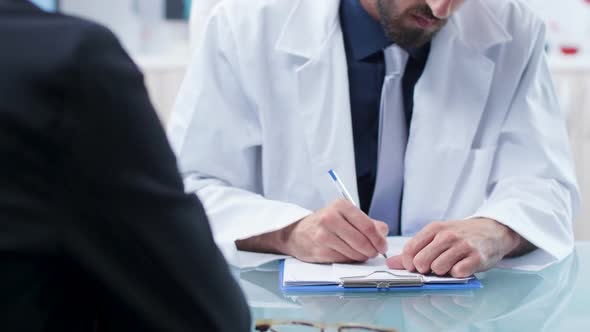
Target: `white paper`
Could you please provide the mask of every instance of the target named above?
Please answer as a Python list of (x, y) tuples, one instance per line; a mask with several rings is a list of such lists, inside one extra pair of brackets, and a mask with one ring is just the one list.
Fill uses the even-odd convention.
[(385, 263), (385, 258), (379, 257), (363, 263), (355, 264), (337, 264), (327, 265), (313, 264), (302, 262), (291, 257), (285, 261), (285, 265), (283, 279), (283, 284), (287, 286), (302, 286), (335, 285), (340, 284), (341, 278), (352, 277), (358, 277), (364, 280), (381, 279), (395, 279), (417, 277), (421, 277), (424, 282), (429, 283), (463, 283), (472, 278), (451, 278), (431, 276), (427, 276), (402, 270), (392, 270), (387, 267)]
[(334, 277), (332, 273), (332, 265), (316, 264), (306, 263), (293, 258), (289, 258), (285, 260), (283, 275), (283, 284), (292, 286), (303, 285), (331, 285), (339, 283), (339, 279)]
[[(228, 259), (231, 264), (241, 269), (249, 269), (258, 267), (274, 261), (276, 261), (288, 258), (290, 256), (280, 255), (237, 251), (236, 259)], [(404, 244), (411, 238), (406, 237), (388, 237), (388, 257), (401, 254)], [(227, 254), (226, 258), (230, 256)]]
[[(364, 263), (354, 264), (334, 264), (330, 265), (305, 263), (293, 258), (289, 258), (285, 260), (283, 280), (284, 285), (291, 286), (334, 285), (340, 284), (341, 278), (348, 277), (355, 277), (368, 276), (370, 281), (370, 275), (376, 272), (387, 271), (389, 273), (384, 276), (389, 276), (393, 279), (397, 278), (422, 276), (424, 281), (428, 283), (460, 283), (470, 279), (445, 278), (432, 276), (423, 276), (417, 273), (412, 273), (402, 270), (392, 270), (387, 267), (384, 257), (379, 256)], [(388, 240), (388, 249), (387, 253), (389, 257), (401, 254), (404, 246), (410, 238), (398, 237), (390, 237)], [(375, 278), (383, 278), (384, 274), (376, 273)]]
[(443, 277), (424, 275), (417, 273), (412, 273), (405, 270), (394, 270), (388, 268), (383, 257), (379, 257), (362, 264), (333, 264), (333, 268), (332, 275), (337, 278), (367, 276), (366, 280), (371, 280), (371, 275), (374, 274), (376, 279), (381, 279), (388, 274), (376, 273), (377, 272), (388, 272), (394, 280), (397, 277), (401, 278), (408, 277), (421, 277), (425, 283), (463, 283), (473, 278), (461, 278)]
[[(552, 256), (541, 250), (537, 250), (521, 257), (504, 259), (497, 264), (496, 268), (508, 269), (533, 272), (538, 272), (552, 265), (557, 262)], [(270, 262), (288, 258), (288, 256), (268, 254), (265, 254), (237, 251), (237, 267), (241, 269), (255, 268), (261, 266)], [(411, 238), (407, 237), (388, 237), (388, 257), (395, 256), (401, 254), (404, 246)], [(365, 265), (378, 264), (382, 264), (378, 261), (369, 260)]]
[(290, 256), (270, 254), (248, 252), (242, 251), (237, 251), (237, 261), (230, 261), (230, 264), (234, 265), (234, 263), (238, 263), (235, 266), (241, 269), (249, 269), (256, 268), (271, 262), (280, 260), (288, 258)]

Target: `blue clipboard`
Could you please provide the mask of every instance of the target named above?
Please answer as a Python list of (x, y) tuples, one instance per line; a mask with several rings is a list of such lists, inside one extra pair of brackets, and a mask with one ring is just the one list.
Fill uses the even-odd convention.
[(446, 291), (469, 290), (479, 289), (483, 288), (482, 282), (476, 278), (462, 284), (425, 284), (418, 287), (414, 286), (406, 287), (377, 288), (345, 288), (338, 285), (312, 286), (284, 286), (284, 260), (281, 260), (279, 268), (279, 287), (283, 293), (370, 293), (393, 292), (405, 292), (428, 291)]

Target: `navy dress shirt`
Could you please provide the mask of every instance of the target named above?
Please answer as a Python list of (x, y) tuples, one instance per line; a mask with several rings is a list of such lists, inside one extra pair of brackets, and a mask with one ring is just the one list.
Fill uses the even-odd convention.
[[(385, 62), (383, 50), (394, 43), (387, 37), (380, 23), (373, 19), (360, 4), (360, 0), (342, 0), (340, 8), (340, 19), (344, 37), (344, 41), (347, 60), (354, 145), (357, 180), (361, 209), (367, 214), (369, 210), (375, 185), (377, 170), (378, 138), (381, 96), (385, 75)], [(413, 106), (413, 99), (414, 87), (424, 69), (430, 48), (429, 44), (421, 48), (408, 50), (410, 55), (403, 79), (404, 110), (409, 128)]]

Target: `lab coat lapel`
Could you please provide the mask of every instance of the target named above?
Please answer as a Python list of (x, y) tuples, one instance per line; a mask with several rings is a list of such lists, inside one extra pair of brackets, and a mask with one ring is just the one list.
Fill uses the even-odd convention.
[(402, 225), (404, 234), (416, 233), (425, 225), (434, 220), (443, 220), (471, 149), (473, 140), (481, 121), (493, 79), (494, 63), (481, 52), (468, 46), (457, 37), (456, 28), (451, 21), (432, 41), (431, 54), (424, 72), (415, 89), (415, 103), (406, 159), (405, 187)]
[(340, 0), (299, 0), (283, 30), (282, 36), (277, 45), (278, 50), (289, 54), (298, 65), (294, 67), (293, 74), (296, 81), (296, 110), (301, 116), (300, 126), (304, 142), (308, 148), (312, 174), (312, 182), (322, 202), (313, 202), (320, 206), (341, 197), (331, 182), (328, 171), (334, 168), (348, 188), (354, 200), (358, 202), (351, 117), (347, 66), (343, 38), (338, 15)]

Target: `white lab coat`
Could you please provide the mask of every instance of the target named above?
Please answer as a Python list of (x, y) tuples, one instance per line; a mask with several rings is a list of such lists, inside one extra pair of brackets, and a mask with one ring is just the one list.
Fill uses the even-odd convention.
[(189, 25), (189, 32), (190, 48), (192, 52), (200, 42), (201, 37), (211, 10), (214, 6), (220, 2), (220, 0), (200, 0), (191, 2), (191, 7)]
[[(346, 58), (338, 12), (340, 0), (225, 0), (215, 8), (182, 88), (169, 128), (169, 137), (178, 156), (187, 191), (197, 193), (209, 214), (215, 239), (229, 261), (235, 263), (236, 253), (234, 241), (280, 229), (340, 198), (327, 173), (333, 167), (358, 202)], [(402, 212), (402, 233), (412, 236), (433, 220), (457, 220), (475, 216), (492, 218), (510, 227), (540, 248), (542, 256), (553, 262), (568, 256), (573, 248), (572, 219), (580, 203), (563, 115), (558, 106), (544, 53), (545, 31), (542, 22), (525, 6), (515, 0), (468, 0), (433, 40), (427, 66), (415, 89), (414, 110), (406, 157), (404, 197)]]

